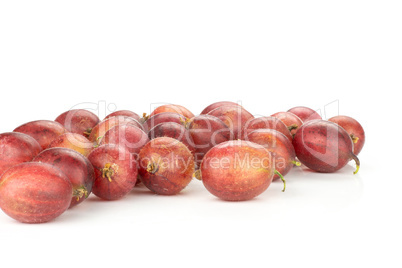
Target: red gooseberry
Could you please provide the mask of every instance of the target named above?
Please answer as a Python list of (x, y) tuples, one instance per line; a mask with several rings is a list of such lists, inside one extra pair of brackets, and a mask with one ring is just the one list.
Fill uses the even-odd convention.
[(25, 223), (40, 223), (47, 222), (54, 219), (59, 216), (69, 208), (72, 197), (72, 185), (69, 179), (61, 170), (46, 163), (27, 162), (14, 166), (7, 170), (2, 176), (0, 180), (0, 208), (8, 215), (18, 221)]

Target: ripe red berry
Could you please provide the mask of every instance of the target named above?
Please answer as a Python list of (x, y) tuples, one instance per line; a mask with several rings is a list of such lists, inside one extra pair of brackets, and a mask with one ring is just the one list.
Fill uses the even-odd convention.
[(224, 200), (233, 201), (242, 201), (251, 199), (261, 194), (268, 188), (272, 181), (275, 170), (274, 163), (270, 153), (262, 146), (252, 142), (240, 140), (228, 141), (217, 145), (207, 152), (201, 164), (200, 171), (202, 181), (207, 190), (214, 195)]
[(186, 125), (188, 129), (194, 143), (195, 153), (195, 157), (196, 165), (198, 168), (204, 156), (210, 149), (216, 145), (229, 140), (233, 139), (233, 134), (227, 125), (223, 121), (216, 117), (209, 115), (204, 114), (191, 118)]
[(55, 120), (57, 122), (63, 125), (68, 132), (76, 133), (88, 137), (93, 127), (98, 124), (100, 120), (97, 115), (87, 110), (83, 109), (74, 109), (65, 112), (59, 115)]
[(247, 135), (257, 129), (273, 129), (278, 131), (285, 135), (291, 142), (293, 138), (287, 126), (279, 119), (275, 117), (271, 116), (266, 116), (268, 117), (261, 117), (255, 118), (249, 121), (244, 127), (242, 131), (242, 139), (248, 140), (247, 139)]
[(32, 137), (23, 133), (11, 132), (0, 134), (0, 176), (9, 168), (13, 166), (24, 162), (28, 162), (32, 160), (42, 149), (39, 143)]
[(181, 124), (176, 123), (172, 122), (164, 122), (166, 123), (161, 123), (157, 125), (149, 131), (148, 136), (150, 140), (160, 137), (168, 137), (173, 138), (178, 140), (188, 147), (192, 154), (194, 154), (195, 153), (194, 142), (190, 134), (188, 129)]
[(50, 143), (48, 148), (55, 148), (59, 147), (64, 148), (68, 148), (76, 151), (80, 153), (84, 156), (88, 156), (94, 147), (94, 143), (89, 141), (87, 138), (82, 135), (76, 133), (72, 133), (68, 132), (63, 134), (59, 136)]
[(85, 200), (89, 195), (91, 193), (94, 180), (94, 169), (92, 165), (86, 157), (75, 151), (71, 149), (65, 148), (51, 148), (43, 151), (33, 159), (33, 162), (38, 162), (50, 164), (55, 167), (58, 168), (67, 176), (71, 183), (73, 188), (73, 194), (70, 206), (70, 208), (77, 205)]
[(180, 114), (186, 117), (186, 118), (190, 118), (194, 117), (194, 115), (191, 111), (184, 107), (180, 105), (174, 104), (168, 104), (157, 107), (150, 115), (151, 118), (154, 115), (165, 112), (171, 112)]
[(152, 140), (141, 150), (139, 157), (139, 172), (142, 181), (145, 186), (152, 191), (158, 194), (165, 195), (175, 195), (182, 191), (191, 181), (194, 171), (194, 158), (188, 147), (178, 140), (168, 137), (160, 137)]
[(37, 120), (39, 121), (34, 121), (26, 123), (14, 129), (14, 132), (24, 133), (36, 139), (43, 149), (47, 149), (50, 143), (59, 136), (67, 132), (63, 125), (57, 122), (48, 120)]
[(108, 115), (104, 118), (104, 120), (110, 118), (110, 117), (119, 116), (123, 116), (130, 117), (138, 121), (139, 122), (141, 122), (142, 118), (136, 113), (129, 110), (120, 110), (113, 112)]
[(0, 180), (0, 208), (9, 216), (23, 223), (40, 223), (47, 222), (56, 218), (69, 208), (72, 197), (72, 184), (66, 175), (59, 169), (50, 165), (51, 164), (30, 162), (24, 163), (14, 166), (6, 171), (2, 176)]
[(89, 154), (88, 158), (95, 170), (95, 179), (92, 191), (96, 196), (106, 200), (116, 200), (121, 198), (128, 194), (134, 187), (136, 183), (138, 171), (137, 168), (137, 163), (130, 152), (124, 146), (118, 145), (106, 144), (96, 148)]
[(148, 118), (143, 124), (145, 131), (148, 133), (152, 128), (161, 123), (170, 122), (172, 122), (180, 124), (185, 124), (188, 119), (184, 116), (180, 114), (171, 112), (163, 112), (154, 115)]
[(358, 171), (360, 164), (359, 160), (355, 154), (353, 154), (353, 142), (349, 135), (343, 128), (332, 122), (321, 120), (313, 120), (307, 122), (301, 126), (294, 136), (293, 143), (297, 158), (305, 165), (312, 170), (320, 172), (334, 172), (345, 166), (351, 159), (355, 160), (357, 167), (355, 174)]
[(242, 106), (239, 104), (234, 102), (228, 101), (220, 101), (211, 104), (204, 108), (202, 112), (201, 111), (201, 115), (206, 114), (207, 114), (211, 111), (219, 107), (224, 106)]
[(208, 114), (216, 117), (223, 121), (229, 128), (233, 133), (235, 139), (241, 138), (241, 131), (248, 122), (252, 120), (254, 116), (246, 110), (240, 106), (221, 106), (209, 112)]
[(100, 140), (105, 134), (108, 131), (112, 128), (118, 125), (124, 125), (128, 124), (136, 126), (141, 129), (143, 129), (143, 127), (141, 123), (140, 123), (136, 120), (130, 117), (122, 116), (115, 116), (106, 119), (98, 123), (92, 130), (88, 138), (91, 142), (95, 142), (99, 145)]
[(359, 122), (351, 117), (345, 116), (339, 115), (341, 116), (336, 116), (331, 118), (328, 120), (337, 124), (346, 130), (350, 136), (353, 142), (354, 147), (353, 151), (355, 155), (358, 155), (361, 151), (364, 145), (365, 141), (365, 133), (363, 128)]
[(300, 118), (303, 122), (306, 122), (312, 120), (318, 119), (322, 119), (321, 115), (312, 109), (307, 107), (302, 106), (298, 106), (290, 109), (288, 111), (286, 111), (294, 114)]
[(109, 144), (120, 145), (126, 147), (130, 153), (132, 153), (136, 160), (140, 151), (145, 144), (149, 142), (149, 139), (146, 133), (141, 129), (134, 125), (128, 124), (126, 125), (118, 125), (114, 127), (107, 131), (99, 143), (100, 145)]
[[(300, 165), (300, 163), (296, 161), (296, 155), (291, 141), (284, 135), (278, 131), (271, 129), (258, 129), (248, 134), (247, 140), (261, 145), (268, 150), (271, 154), (274, 160), (275, 164), (275, 168), (283, 177), (291, 170), (294, 165)], [(279, 174), (275, 174), (274, 179), (280, 178)]]
[(270, 115), (277, 118), (281, 120), (288, 128), (292, 135), (294, 135), (303, 123), (303, 122), (299, 117), (292, 113), (288, 112), (277, 112), (277, 113)]

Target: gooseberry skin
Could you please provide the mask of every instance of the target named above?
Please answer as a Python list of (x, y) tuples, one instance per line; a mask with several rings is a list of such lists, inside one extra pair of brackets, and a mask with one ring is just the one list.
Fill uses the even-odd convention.
[(303, 123), (303, 122), (299, 117), (292, 113), (288, 112), (277, 112), (277, 113), (270, 115), (277, 118), (281, 120), (288, 128), (292, 135), (294, 135)]
[(180, 114), (171, 112), (163, 112), (154, 115), (148, 118), (143, 124), (145, 131), (148, 133), (152, 128), (161, 123), (170, 122), (172, 122), (180, 124), (185, 124), (185, 122), (189, 119), (184, 116)]
[(275, 117), (271, 116), (267, 116), (265, 117), (261, 117), (255, 118), (249, 121), (244, 127), (242, 131), (242, 139), (247, 140), (247, 135), (257, 129), (273, 129), (278, 131), (285, 135), (291, 142), (293, 138), (287, 126), (279, 119)]
[(105, 134), (107, 131), (114, 127), (118, 125), (124, 125), (128, 124), (136, 126), (141, 129), (143, 130), (144, 129), (141, 123), (140, 123), (136, 120), (130, 117), (122, 116), (115, 116), (106, 119), (97, 124), (92, 130), (88, 138), (91, 142), (95, 142), (99, 145), (100, 140)]
[(209, 112), (208, 114), (216, 117), (223, 121), (227, 125), (234, 135), (234, 139), (237, 139), (241, 138), (241, 131), (248, 122), (255, 118), (254, 116), (245, 109), (240, 106), (221, 106)]
[(39, 143), (32, 137), (26, 134), (15, 132), (9, 132), (5, 133), (0, 133), (0, 176), (9, 168), (18, 164), (31, 161), (42, 149)]
[(134, 125), (126, 124), (128, 125), (118, 125), (114, 127), (107, 131), (101, 140), (99, 145), (110, 144), (121, 145), (127, 148), (129, 152), (135, 156), (135, 159), (137, 159), (139, 153), (145, 144), (149, 142), (149, 139), (146, 133), (141, 129)]
[(85, 136), (87, 138), (92, 128), (100, 122), (99, 117), (95, 114), (87, 110), (83, 109), (75, 109), (64, 112), (60, 115), (54, 120), (64, 126), (68, 132), (76, 133)]
[(27, 162), (14, 166), (7, 170), (2, 176), (0, 180), (0, 208), (8, 215), (18, 221), (25, 223), (41, 223), (50, 221), (61, 215), (70, 205), (72, 194), (72, 185), (68, 178), (61, 170), (46, 163)]
[(314, 110), (308, 107), (301, 106), (297, 106), (292, 108), (287, 111), (288, 112), (292, 113), (299, 117), (302, 121), (303, 122), (305, 122), (317, 119), (322, 119), (321, 115)]
[(26, 134), (36, 139), (41, 146), (43, 150), (48, 148), (49, 144), (55, 139), (59, 136), (67, 132), (64, 126), (57, 122), (48, 120), (38, 120), (36, 121), (32, 121), (24, 124), (20, 126), (13, 130), (13, 132), (17, 132)]
[(94, 146), (93, 142), (91, 142), (84, 136), (77, 133), (72, 133), (68, 132), (59, 136), (55, 139), (49, 144), (48, 148), (68, 148), (78, 152), (84, 156), (87, 157), (94, 147)]
[[(261, 145), (270, 152), (273, 158), (275, 165), (275, 170), (284, 176), (288, 173), (297, 162), (295, 161), (296, 157), (295, 151), (293, 147), (292, 142), (284, 135), (280, 132), (273, 129), (257, 129), (247, 135), (247, 140)], [(273, 180), (280, 178), (279, 174), (274, 174)]]
[(106, 144), (96, 148), (89, 154), (88, 159), (93, 165), (95, 172), (95, 179), (92, 190), (93, 193), (100, 198), (107, 200), (117, 200), (122, 198), (128, 194), (134, 187), (137, 181), (138, 169), (137, 161), (133, 159), (131, 154), (124, 146), (118, 145)]
[(157, 114), (165, 112), (171, 112), (180, 114), (186, 117), (186, 118), (190, 118), (194, 117), (194, 115), (191, 111), (184, 107), (180, 105), (174, 104), (167, 104), (158, 107), (150, 114), (150, 118), (151, 117)]
[(314, 171), (328, 173), (335, 172), (343, 167), (352, 159), (356, 160), (357, 169), (355, 173), (358, 171), (360, 163), (356, 155), (353, 154), (353, 143), (348, 133), (343, 128), (332, 122), (324, 120), (313, 120), (304, 123), (296, 133), (293, 140), (293, 144), (298, 160), (306, 166)]
[(339, 115), (328, 119), (328, 121), (333, 122), (337, 124), (346, 130), (347, 133), (351, 136), (353, 143), (354, 147), (353, 151), (355, 155), (358, 155), (361, 151), (364, 145), (365, 141), (365, 133), (363, 128), (359, 122), (353, 118), (348, 116)]
[(172, 122), (164, 122), (166, 123), (161, 123), (157, 125), (150, 130), (148, 134), (149, 139), (151, 140), (160, 137), (169, 137), (178, 140), (188, 147), (192, 154), (194, 154), (195, 153), (194, 142), (192, 138), (188, 129), (181, 124), (176, 123)]
[(195, 153), (195, 159), (196, 165), (198, 168), (204, 156), (210, 149), (216, 145), (229, 140), (233, 139), (233, 134), (227, 125), (223, 121), (216, 117), (211, 115), (201, 114), (201, 115), (194, 117), (187, 122), (186, 126), (194, 143)]
[(175, 139), (168, 137), (159, 137), (152, 140), (144, 146), (139, 155), (139, 172), (141, 180), (146, 187), (153, 192), (160, 195), (174, 195), (179, 193), (191, 182), (194, 171), (194, 157), (186, 145)]
[(201, 115), (203, 114), (207, 114), (211, 111), (219, 107), (224, 106), (239, 106), (243, 107), (239, 104), (231, 101), (220, 101), (211, 104), (204, 108), (202, 112), (201, 111)]
[(123, 116), (130, 117), (138, 121), (139, 122), (141, 122), (142, 118), (136, 113), (132, 111), (128, 110), (119, 110), (114, 112), (113, 112), (108, 115), (104, 118), (104, 120), (107, 119), (111, 117), (118, 116)]
[(229, 201), (242, 201), (249, 200), (263, 193), (269, 186), (273, 180), (274, 170), (274, 163), (269, 152), (262, 146), (249, 141), (239, 140), (229, 141), (218, 144), (206, 153), (202, 161), (200, 169), (201, 177), (203, 184), (209, 192), (221, 199)]
[(50, 164), (54, 167), (58, 168), (67, 176), (71, 183), (73, 188), (73, 194), (71, 202), (69, 209), (81, 203), (88, 197), (92, 190), (92, 186), (94, 181), (94, 169), (92, 165), (86, 157), (79, 153), (71, 149), (65, 148), (51, 148), (43, 151), (34, 158), (31, 162), (37, 162)]

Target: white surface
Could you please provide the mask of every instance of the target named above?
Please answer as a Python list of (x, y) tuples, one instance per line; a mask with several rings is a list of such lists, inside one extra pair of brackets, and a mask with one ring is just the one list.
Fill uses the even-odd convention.
[(286, 193), (281, 193), (281, 182), (274, 182), (270, 188), (255, 200), (237, 203), (223, 202), (210, 195), (198, 181), (193, 181), (181, 195), (171, 197), (155, 196), (143, 188), (136, 189), (123, 200), (111, 202), (101, 201), (94, 196), (50, 223), (38, 225), (21, 224), (0, 212), (0, 243), (2, 267), (40, 267), (71, 266), (89, 267), (162, 267), (361, 267), (368, 265), (379, 267), (401, 267), (398, 248), (401, 240), (401, 177), (399, 169), (400, 133), (399, 99), (395, 93), (402, 88), (402, 74), (401, 1), (248, 1), (216, 1), (99, 1), (1, 1), (0, 6), (0, 87), (2, 98), (0, 132), (10, 131), (22, 123), (38, 119), (54, 119), (61, 113), (74, 107), (93, 108), (99, 104), (101, 118), (110, 111), (102, 107), (133, 110), (138, 113), (149, 112), (155, 103), (178, 103), (197, 113), (210, 103), (222, 100), (240, 101), (254, 115), (267, 115), (299, 105), (327, 111), (326, 118), (339, 113), (357, 118), (366, 130), (367, 140), (360, 157), (362, 165), (358, 175), (353, 175), (353, 163), (335, 174), (318, 174), (296, 168), (286, 176), (288, 183)]

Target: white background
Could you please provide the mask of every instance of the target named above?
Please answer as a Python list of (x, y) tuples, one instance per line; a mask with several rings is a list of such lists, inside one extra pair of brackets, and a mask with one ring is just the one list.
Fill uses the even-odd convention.
[(54, 119), (61, 113), (74, 107), (95, 108), (99, 102), (101, 118), (113, 108), (133, 110), (138, 113), (149, 112), (154, 103), (175, 103), (183, 105), (197, 114), (208, 104), (222, 100), (239, 101), (254, 115), (268, 115), (300, 105), (320, 110), (325, 118), (338, 114), (350, 115), (360, 121), (366, 131), (366, 144), (359, 156), (362, 164), (358, 175), (353, 175), (354, 163), (333, 174), (319, 174), (296, 168), (286, 176), (288, 183), (286, 193), (281, 193), (281, 182), (274, 182), (267, 191), (252, 201), (234, 203), (220, 201), (209, 193), (199, 181), (194, 181), (178, 196), (155, 196), (143, 188), (136, 189), (123, 200), (111, 202), (101, 201), (94, 196), (50, 223), (37, 225), (20, 224), (0, 211), (0, 247), (2, 267), (56, 267), (60, 266), (77, 267), (334, 267), (401, 267), (401, 216), (400, 132), (400, 98), (396, 93), (402, 89), (402, 7), (400, 1), (188, 1), (0, 1), (0, 63), (1, 117), (0, 132), (11, 131), (20, 124), (37, 119)]

